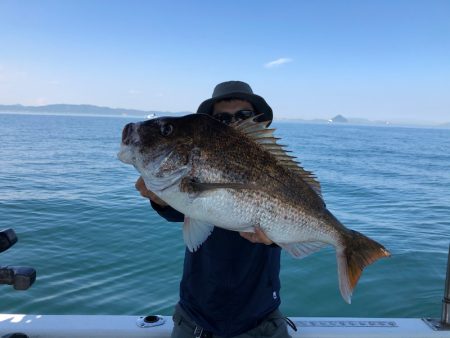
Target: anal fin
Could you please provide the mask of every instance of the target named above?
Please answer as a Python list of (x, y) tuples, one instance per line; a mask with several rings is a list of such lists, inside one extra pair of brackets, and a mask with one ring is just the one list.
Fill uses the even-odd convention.
[(279, 246), (288, 252), (295, 258), (300, 259), (305, 257), (320, 250), (329, 244), (326, 243), (317, 241), (315, 242), (307, 242), (285, 243), (277, 243)]

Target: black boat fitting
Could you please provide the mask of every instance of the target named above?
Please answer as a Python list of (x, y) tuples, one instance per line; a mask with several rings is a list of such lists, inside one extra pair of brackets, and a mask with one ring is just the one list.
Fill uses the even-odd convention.
[[(36, 270), (30, 267), (16, 266), (0, 266), (0, 284), (6, 284), (11, 285), (17, 290), (26, 290), (35, 282), (36, 278)], [(14, 245), (17, 241), (17, 237), (13, 229), (7, 229), (0, 231), (0, 252), (6, 251)]]

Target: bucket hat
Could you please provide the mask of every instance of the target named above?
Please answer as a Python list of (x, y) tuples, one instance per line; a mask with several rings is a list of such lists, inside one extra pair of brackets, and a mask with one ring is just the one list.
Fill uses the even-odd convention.
[(273, 113), (271, 108), (261, 96), (254, 94), (249, 84), (241, 81), (228, 81), (220, 83), (215, 87), (211, 98), (206, 100), (200, 104), (197, 113), (201, 113), (211, 115), (212, 113), (214, 104), (222, 100), (229, 99), (238, 99), (247, 101), (252, 104), (257, 114), (264, 114), (258, 118), (258, 121), (273, 121)]

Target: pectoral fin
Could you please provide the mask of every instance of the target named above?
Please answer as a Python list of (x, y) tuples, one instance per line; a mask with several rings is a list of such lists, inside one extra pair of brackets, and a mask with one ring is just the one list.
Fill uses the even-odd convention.
[(203, 221), (198, 220), (187, 217), (185, 217), (183, 228), (183, 236), (185, 243), (189, 250), (189, 251), (193, 252), (197, 250), (200, 246), (208, 237), (212, 232), (214, 226)]
[(245, 189), (256, 189), (255, 185), (250, 184), (246, 183), (210, 183), (200, 182), (196, 179), (191, 177), (184, 177), (181, 182), (181, 191), (191, 193), (199, 193), (212, 190), (221, 189), (232, 189), (236, 190)]

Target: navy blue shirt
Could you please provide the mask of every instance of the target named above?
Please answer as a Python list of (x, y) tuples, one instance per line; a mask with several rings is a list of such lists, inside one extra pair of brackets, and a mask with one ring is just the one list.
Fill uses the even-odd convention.
[[(255, 244), (241, 237), (238, 232), (215, 227), (212, 233), (196, 252), (192, 253), (186, 248), (183, 275), (180, 285), (180, 305), (197, 325), (220, 336), (229, 337), (241, 334), (255, 327), (270, 313), (280, 306), (280, 282), (279, 278), (281, 249), (275, 245)], [(161, 207), (156, 204), (152, 203), (153, 208), (163, 217), (172, 222), (183, 221), (184, 215), (169, 207)]]

